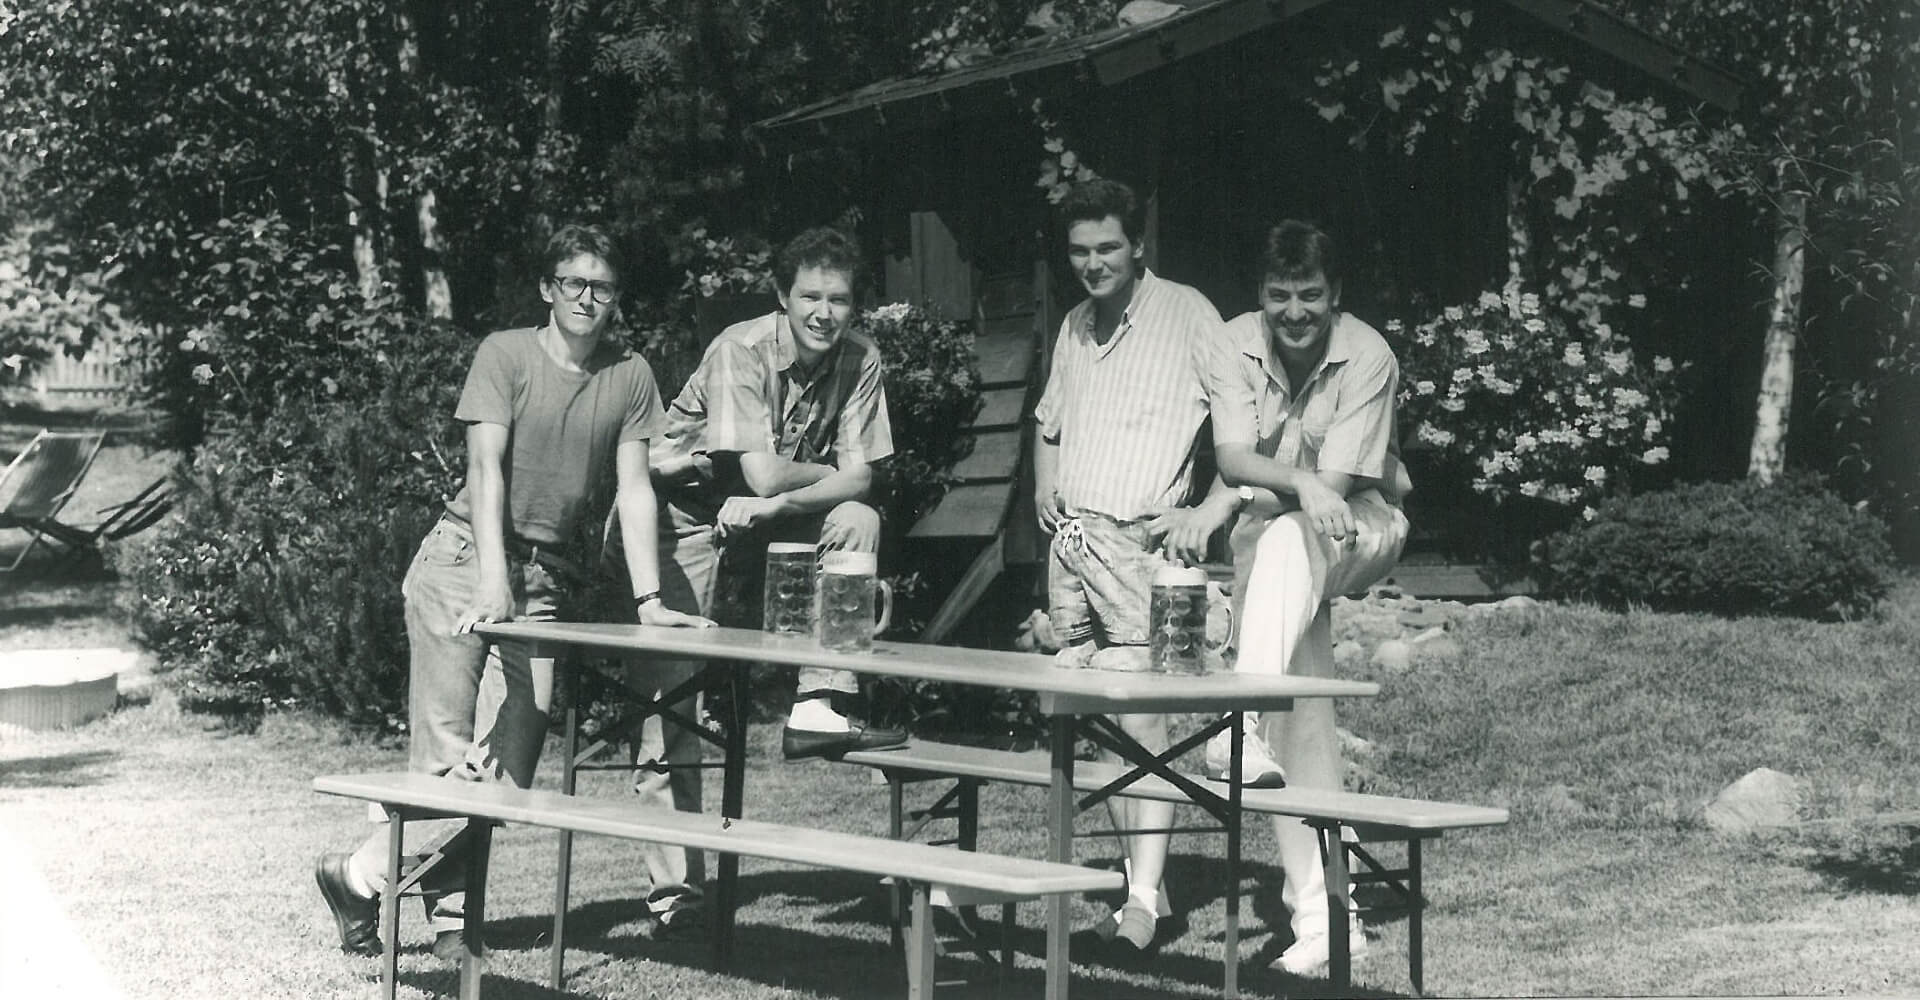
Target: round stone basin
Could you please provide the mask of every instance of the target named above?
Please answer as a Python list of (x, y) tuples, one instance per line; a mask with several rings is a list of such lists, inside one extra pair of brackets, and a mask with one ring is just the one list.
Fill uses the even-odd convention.
[(0, 726), (12, 726), (32, 730), (48, 730), (74, 727), (112, 711), (117, 701), (119, 674), (133, 669), (138, 653), (117, 649), (64, 649), (0, 652)]

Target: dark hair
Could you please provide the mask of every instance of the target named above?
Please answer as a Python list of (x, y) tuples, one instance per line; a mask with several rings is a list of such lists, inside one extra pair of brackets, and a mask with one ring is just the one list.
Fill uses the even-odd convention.
[(1317, 273), (1323, 276), (1330, 287), (1338, 287), (1341, 279), (1339, 260), (1334, 242), (1328, 234), (1312, 223), (1289, 219), (1274, 226), (1268, 233), (1261, 259), (1260, 283), (1275, 278), (1294, 281), (1307, 279)]
[(856, 287), (864, 259), (858, 242), (853, 236), (831, 227), (814, 227), (801, 232), (786, 243), (777, 254), (774, 263), (774, 277), (781, 296), (790, 293), (800, 270), (810, 267), (845, 272)]
[(581, 224), (569, 224), (561, 227), (549, 238), (543, 257), (545, 270), (542, 278), (552, 278), (560, 265), (577, 256), (587, 254), (599, 257), (614, 274), (616, 280), (623, 280), (626, 274), (624, 257), (612, 235), (599, 225)]
[(1097, 178), (1073, 184), (1059, 204), (1058, 211), (1063, 234), (1078, 222), (1097, 222), (1109, 217), (1118, 218), (1128, 240), (1137, 246), (1142, 242), (1144, 235), (1144, 219), (1135, 194), (1127, 184), (1104, 178)]

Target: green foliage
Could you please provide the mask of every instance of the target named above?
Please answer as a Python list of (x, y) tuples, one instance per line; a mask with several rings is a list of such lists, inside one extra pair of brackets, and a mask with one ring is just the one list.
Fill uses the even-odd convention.
[(1657, 610), (1701, 611), (1732, 615), (1772, 614), (1817, 618), (1856, 617), (1869, 613), (1888, 590), (1894, 573), (1885, 524), (1868, 512), (1844, 503), (1814, 477), (1796, 474), (1764, 487), (1751, 480), (1734, 483), (1705, 483), (1607, 501), (1590, 521), (1554, 538), (1549, 542), (1550, 584), (1558, 593), (1614, 606), (1642, 604)]
[(1738, 184), (1766, 204), (1789, 190), (1807, 194), (1808, 256), (1804, 337), (1814, 348), (1816, 404), (1795, 407), (1796, 418), (1810, 413), (1820, 432), (1806, 436), (1826, 455), (1837, 454), (1833, 478), (1852, 495), (1870, 495), (1884, 511), (1920, 511), (1920, 470), (1911, 460), (1911, 442), (1897, 433), (1920, 375), (1920, 183), (1920, 6), (1898, 0), (1611, 0), (1624, 17), (1744, 76), (1752, 87), (1747, 130), (1751, 138), (1729, 165)]
[(982, 404), (981, 377), (972, 359), (974, 338), (970, 324), (942, 319), (928, 308), (898, 302), (868, 310), (860, 316), (860, 328), (877, 343), (886, 366), (886, 389), (896, 452), (888, 464), (889, 491), (882, 514), (897, 540), (946, 491), (952, 466), (964, 457), (972, 439), (966, 431)]
[(45, 224), (20, 224), (0, 238), (0, 385), (23, 378), (58, 351), (80, 354), (98, 340), (124, 340), (134, 331), (124, 320), (117, 305), (106, 297), (108, 288), (118, 269), (91, 269), (75, 260), (70, 248), (53, 240)]
[(1573, 333), (1558, 317), (1543, 313), (1538, 297), (1531, 293), (1505, 296), (1488, 291), (1468, 306), (1449, 306), (1408, 333), (1396, 319), (1387, 325), (1402, 367), (1399, 401), (1403, 423), (1414, 430), (1410, 447), (1425, 447), (1469, 478), (1473, 489), (1498, 501), (1517, 497), (1540, 498), (1558, 505), (1589, 505), (1610, 490), (1627, 488), (1634, 470), (1665, 463), (1677, 368), (1668, 358), (1655, 357), (1645, 364), (1605, 325)]
[(450, 414), (473, 344), (453, 328), (414, 324), (389, 330), (405, 336), (406, 354), (371, 349), (344, 368), (339, 399), (289, 395), (266, 407), (256, 422), (216, 428), (185, 471), (180, 515), (143, 539), (127, 569), (139, 593), (134, 620), (142, 642), (159, 656), (188, 707), (247, 716), (275, 707), (306, 706), (361, 723), (394, 727), (404, 716), (406, 645), (399, 586), (412, 554), (458, 476), (458, 438)]

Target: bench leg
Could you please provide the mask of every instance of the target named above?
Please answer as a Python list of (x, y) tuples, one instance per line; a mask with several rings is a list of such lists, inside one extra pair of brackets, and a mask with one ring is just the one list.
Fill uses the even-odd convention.
[(909, 932), (909, 949), (907, 953), (908, 995), (910, 1000), (932, 1000), (935, 988), (936, 937), (933, 926), (929, 884), (915, 881), (912, 885), (912, 920)]
[(1409, 944), (1409, 959), (1410, 979), (1413, 995), (1420, 996), (1424, 994), (1423, 972), (1423, 915), (1425, 907), (1422, 882), (1421, 840), (1411, 838), (1407, 843), (1408, 870)]
[[(897, 841), (902, 839), (904, 831), (904, 783), (895, 773), (887, 772), (889, 799), (889, 838)], [(891, 925), (890, 930), (890, 944), (896, 951), (904, 946), (902, 927), (906, 916), (905, 889), (897, 878), (889, 887)]]
[(1224, 916), (1223, 995), (1230, 1000), (1238, 997), (1239, 923), (1242, 848), (1243, 742), (1244, 713), (1233, 712), (1229, 730), (1231, 739), (1228, 802), (1224, 824), (1226, 831), (1226, 883), (1228, 888), (1224, 898)]
[(479, 1000), (485, 961), (483, 933), (486, 879), (489, 859), (492, 823), (483, 819), (471, 818), (468, 822), (469, 840), (468, 844), (469, 858), (466, 876), (466, 893), (463, 934), (465, 953), (460, 960), (461, 1000)]
[(382, 963), (381, 972), (383, 996), (388, 1000), (395, 1000), (397, 989), (398, 926), (403, 852), (404, 824), (402, 811), (395, 807), (386, 805), (389, 836), (386, 878), (381, 900), (380, 925), (382, 948)]
[[(727, 666), (728, 714), (724, 751), (721, 812), (724, 818), (742, 818), (747, 747), (744, 665), (733, 662)], [(730, 964), (739, 861), (737, 854), (720, 853), (716, 859), (714, 906), (710, 914), (711, 952), (712, 967), (717, 971), (725, 971)]]

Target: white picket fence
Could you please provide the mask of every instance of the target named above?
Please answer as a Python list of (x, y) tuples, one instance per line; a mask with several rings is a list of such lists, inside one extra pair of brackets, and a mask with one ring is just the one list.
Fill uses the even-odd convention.
[(32, 389), (40, 402), (75, 400), (110, 400), (125, 392), (128, 382), (125, 372), (126, 363), (122, 353), (113, 343), (102, 340), (94, 343), (83, 357), (73, 359), (60, 350), (36, 371), (31, 381)]

